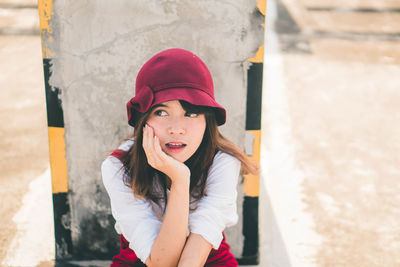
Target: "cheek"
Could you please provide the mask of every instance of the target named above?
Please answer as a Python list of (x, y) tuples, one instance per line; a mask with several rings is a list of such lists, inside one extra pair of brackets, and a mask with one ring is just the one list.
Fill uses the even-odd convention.
[(195, 137), (197, 145), (200, 145), (203, 139), (206, 127), (206, 126), (205, 122), (202, 123), (197, 125), (197, 127), (193, 127), (193, 132), (195, 133)]
[(155, 136), (159, 137), (160, 138), (162, 137), (161, 132), (162, 134), (163, 125), (159, 122), (158, 121), (153, 119), (154, 120), (148, 120), (147, 123), (153, 130)]

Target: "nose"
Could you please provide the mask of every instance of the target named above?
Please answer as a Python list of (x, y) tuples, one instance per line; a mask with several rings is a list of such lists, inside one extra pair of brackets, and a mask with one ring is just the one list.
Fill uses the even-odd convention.
[(168, 128), (168, 133), (172, 135), (182, 135), (186, 133), (186, 128), (183, 122), (179, 120), (173, 120)]

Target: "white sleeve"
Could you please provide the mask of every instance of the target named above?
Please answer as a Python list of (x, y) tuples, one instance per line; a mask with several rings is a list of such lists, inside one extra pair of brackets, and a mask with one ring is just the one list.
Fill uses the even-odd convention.
[(237, 186), (241, 165), (240, 161), (227, 153), (218, 152), (214, 158), (213, 164), (210, 168), (205, 190), (206, 195), (201, 198), (196, 209), (189, 216), (189, 228), (190, 232), (202, 235), (213, 247), (217, 250), (223, 238), (222, 233), (226, 227), (236, 224), (238, 219), (237, 210)]
[(146, 261), (150, 254), (153, 243), (159, 232), (162, 224), (157, 218), (152, 208), (151, 204), (148, 200), (136, 198), (130, 188), (124, 184), (123, 179), (124, 175), (122, 169), (121, 171), (122, 164), (117, 158), (110, 156), (101, 164), (103, 182), (110, 198), (112, 214), (119, 228), (123, 235), (129, 242), (129, 246), (136, 254), (142, 262)]

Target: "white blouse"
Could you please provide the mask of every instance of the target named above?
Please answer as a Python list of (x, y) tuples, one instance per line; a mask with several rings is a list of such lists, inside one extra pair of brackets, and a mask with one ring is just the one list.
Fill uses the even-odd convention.
[[(115, 228), (118, 234), (122, 234), (129, 242), (129, 246), (136, 254), (142, 262), (146, 261), (150, 254), (152, 246), (160, 230), (162, 223), (162, 215), (158, 206), (151, 201), (135, 197), (130, 187), (126, 186), (123, 181), (124, 174), (122, 168), (122, 163), (116, 157), (110, 156), (103, 161), (101, 169), (104, 185), (109, 195), (111, 204), (112, 215), (116, 221)], [(207, 178), (205, 191), (206, 195), (201, 198), (197, 205), (197, 208), (189, 213), (188, 233), (194, 233), (199, 234), (211, 244), (217, 250), (223, 238), (222, 231), (227, 227), (236, 224), (238, 219), (236, 203), (238, 178), (241, 166), (240, 161), (228, 154), (219, 151), (215, 156)], [(122, 144), (119, 149), (127, 151), (134, 142), (130, 140)]]

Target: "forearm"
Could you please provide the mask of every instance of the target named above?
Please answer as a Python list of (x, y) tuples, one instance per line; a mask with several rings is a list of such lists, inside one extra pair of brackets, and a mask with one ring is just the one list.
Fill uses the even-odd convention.
[(182, 182), (178, 183), (172, 183), (167, 206), (161, 229), (153, 245), (150, 256), (146, 263), (149, 266), (177, 266), (181, 254), (186, 240), (188, 225), (189, 201), (189, 182)]
[(178, 267), (195, 267), (200, 266), (198, 267), (204, 266), (205, 262), (206, 262), (212, 248), (211, 244), (206, 241), (201, 235), (197, 234), (191, 233), (188, 238), (179, 261)]

